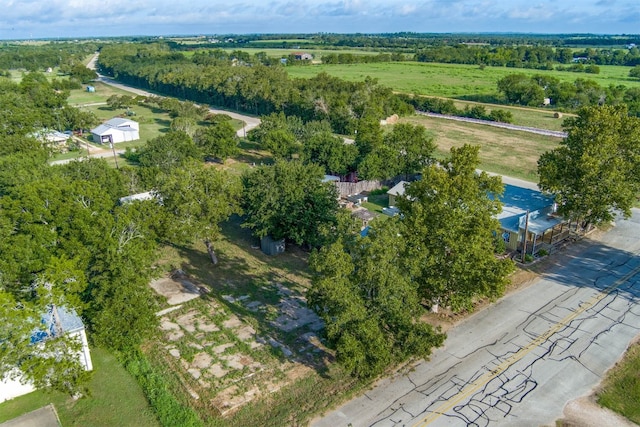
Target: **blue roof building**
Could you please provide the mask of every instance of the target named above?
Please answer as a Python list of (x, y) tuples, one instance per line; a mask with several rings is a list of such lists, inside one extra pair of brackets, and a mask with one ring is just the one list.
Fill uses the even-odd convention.
[(543, 249), (549, 251), (551, 247), (568, 236), (570, 230), (564, 226), (566, 221), (556, 214), (556, 205), (553, 197), (545, 195), (539, 191), (518, 187), (506, 184), (504, 192), (500, 199), (503, 205), (502, 211), (497, 217), (500, 222), (503, 231), (502, 235), (508, 250), (521, 250), (526, 240), (526, 252), (534, 254)]

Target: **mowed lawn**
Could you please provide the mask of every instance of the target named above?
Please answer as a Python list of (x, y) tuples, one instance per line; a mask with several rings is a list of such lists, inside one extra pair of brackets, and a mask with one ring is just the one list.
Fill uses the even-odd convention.
[(95, 88), (95, 92), (87, 92), (85, 83), (82, 89), (75, 89), (71, 91), (68, 100), (68, 104), (74, 106), (89, 104), (106, 102), (109, 97), (113, 95), (123, 95), (136, 96), (134, 94), (100, 82), (93, 82), (89, 84)]
[(405, 62), (354, 64), (299, 66), (292, 66), (285, 68), (292, 78), (311, 78), (322, 72), (351, 81), (361, 81), (368, 76), (378, 79), (380, 83), (400, 92), (456, 98), (472, 95), (492, 95), (497, 93), (497, 81), (510, 74), (522, 73), (528, 75), (542, 75), (555, 77), (562, 81), (573, 82), (578, 78), (594, 80), (602, 87), (607, 87), (612, 84), (630, 87), (640, 87), (640, 80), (627, 77), (631, 67), (613, 66), (600, 66), (601, 74), (594, 74), (499, 67), (488, 66), (483, 69), (475, 65)]
[(561, 139), (529, 133), (504, 129), (483, 125), (422, 116), (411, 116), (400, 121), (424, 125), (437, 143), (437, 157), (448, 155), (451, 147), (459, 147), (465, 144), (480, 145), (480, 169), (533, 182), (538, 182), (537, 169), (537, 161), (541, 154), (558, 146)]
[(62, 425), (66, 427), (75, 426), (109, 427), (116, 426), (155, 427), (159, 425), (138, 384), (117, 361), (113, 355), (102, 349), (93, 347), (91, 353), (94, 366), (94, 375), (89, 385), (90, 396), (75, 400), (63, 393), (55, 392), (36, 391), (31, 393), (0, 404), (0, 423), (52, 403), (56, 408)]

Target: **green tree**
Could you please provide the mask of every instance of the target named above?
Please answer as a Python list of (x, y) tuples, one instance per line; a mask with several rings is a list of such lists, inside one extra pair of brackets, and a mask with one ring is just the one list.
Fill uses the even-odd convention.
[(314, 163), (323, 166), (326, 173), (334, 173), (339, 175), (343, 175), (353, 170), (355, 164), (358, 151), (354, 144), (346, 144), (342, 138), (336, 136), (329, 132), (321, 132), (312, 136), (304, 142), (303, 151), (303, 157), (305, 162)]
[(259, 127), (252, 129), (247, 136), (250, 141), (258, 143), (265, 149), (271, 152), (275, 159), (290, 159), (292, 155), (298, 152), (301, 147), (296, 133), (301, 134), (303, 130), (302, 122), (298, 119), (291, 119), (287, 117), (283, 113), (275, 114), (276, 113), (261, 117), (262, 122)]
[(401, 362), (411, 357), (428, 357), (432, 348), (443, 343), (444, 335), (418, 319), (423, 312), (416, 284), (411, 281), (402, 263), (406, 240), (399, 236), (399, 224), (393, 219), (372, 227), (370, 234), (362, 239), (348, 233), (333, 243), (323, 247), (312, 255), (310, 264), (314, 272), (312, 287), (308, 293), (309, 305), (324, 319), (328, 340), (336, 350), (337, 360), (353, 375), (359, 377), (371, 377), (379, 374), (391, 364)]
[[(8, 378), (15, 379), (19, 378), (23, 381), (28, 381), (36, 387), (52, 389), (72, 395), (85, 392), (91, 373), (86, 371), (77, 358), (77, 353), (81, 348), (81, 342), (66, 334), (54, 335), (49, 328), (50, 324), (43, 324), (42, 318), (52, 311), (52, 307), (48, 307), (38, 302), (16, 300), (13, 295), (0, 289), (0, 321), (4, 325), (0, 330), (0, 379)], [(38, 345), (34, 345), (31, 340), (35, 333), (45, 337)]]
[(626, 106), (585, 107), (579, 111), (577, 117), (568, 118), (564, 125), (568, 135), (561, 143), (560, 147), (542, 154), (538, 162), (538, 171), (540, 178), (540, 188), (555, 195), (559, 212), (573, 219), (581, 219), (588, 223), (597, 224), (614, 220), (616, 210), (626, 217), (631, 216), (631, 209), (640, 193), (640, 119), (628, 115)]
[(192, 243), (196, 240), (204, 241), (213, 264), (217, 264), (218, 260), (213, 247), (213, 243), (217, 238), (220, 232), (220, 223), (226, 220), (234, 213), (240, 213), (239, 198), (242, 191), (239, 180), (235, 179), (224, 172), (214, 168), (206, 167), (201, 163), (192, 161), (179, 168), (172, 169), (168, 174), (161, 175), (157, 187), (157, 193), (162, 201), (162, 205), (171, 218), (167, 225), (169, 240), (178, 244)]
[(529, 105), (533, 106), (538, 105), (542, 105), (545, 94), (544, 89), (540, 86), (531, 78), (524, 74), (512, 74), (500, 79), (497, 83), (498, 90), (503, 93), (507, 101), (507, 102), (524, 105)]
[(205, 157), (217, 158), (223, 161), (239, 153), (238, 145), (239, 141), (236, 132), (228, 121), (219, 121), (207, 127), (201, 128), (196, 131), (194, 137), (194, 141), (200, 149)]
[(70, 77), (78, 80), (82, 83), (88, 83), (94, 80), (98, 77), (97, 73), (93, 70), (89, 69), (81, 63), (76, 63), (78, 64), (73, 65), (69, 71)]
[(171, 121), (170, 126), (171, 131), (176, 132), (183, 132), (189, 136), (189, 137), (193, 137), (198, 127), (198, 125), (195, 119), (191, 117), (178, 116)]
[(337, 191), (335, 185), (321, 182), (325, 172), (320, 166), (312, 164), (303, 164), (298, 161), (278, 161), (272, 166), (264, 166), (253, 169), (243, 175), (243, 191), (242, 203), (246, 218), (243, 226), (251, 229), (259, 239), (269, 235), (275, 239), (287, 239), (297, 244), (320, 245), (323, 239), (320, 230), (330, 224), (335, 224), (338, 207), (337, 200)]
[(427, 134), (426, 128), (420, 125), (414, 125), (406, 123), (402, 123), (394, 126), (392, 131), (386, 134), (384, 138), (384, 144), (390, 148), (394, 155), (392, 161), (396, 166), (398, 172), (404, 174), (407, 179), (410, 174), (418, 172), (433, 161), (433, 153), (436, 147), (432, 137)]
[(471, 308), (475, 298), (489, 297), (495, 298), (501, 295), (507, 283), (507, 276), (513, 268), (511, 260), (498, 260), (494, 254), (494, 235), (499, 232), (500, 225), (496, 217), (501, 209), (500, 201), (491, 195), (499, 195), (503, 190), (500, 177), (491, 177), (484, 173), (475, 173), (479, 163), (477, 147), (466, 145), (460, 148), (452, 148), (450, 156), (437, 165), (431, 165), (423, 170), (422, 179), (408, 185), (404, 197), (399, 198), (397, 204), (404, 216), (402, 234), (407, 243), (406, 258), (410, 273), (419, 286), (420, 295), (432, 302), (432, 310), (437, 311), (439, 305), (450, 306), (455, 311)]
[(138, 157), (140, 165), (149, 168), (156, 168), (165, 173), (169, 172), (173, 168), (182, 166), (190, 159), (196, 159), (201, 158), (201, 153), (189, 135), (180, 131), (173, 131), (155, 138), (149, 141), (146, 146), (138, 149), (139, 156)]
[(131, 107), (135, 103), (135, 99), (131, 96), (127, 95), (120, 95), (114, 94), (107, 98), (106, 102), (108, 106), (112, 109), (118, 109)]
[(629, 72), (629, 77), (636, 78), (640, 79), (640, 65), (635, 65)]

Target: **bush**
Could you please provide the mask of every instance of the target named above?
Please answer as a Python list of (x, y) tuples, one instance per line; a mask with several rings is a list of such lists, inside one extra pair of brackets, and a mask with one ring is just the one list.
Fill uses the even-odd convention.
[(513, 116), (511, 112), (500, 109), (494, 109), (496, 110), (492, 110), (488, 117), (489, 120), (498, 122), (507, 123), (513, 123)]
[(388, 187), (384, 187), (383, 185), (383, 187), (379, 189), (375, 189), (369, 192), (370, 197), (371, 196), (380, 195), (386, 194), (389, 189)]
[(548, 251), (547, 251), (543, 249), (538, 252), (538, 256), (543, 257), (549, 255)]

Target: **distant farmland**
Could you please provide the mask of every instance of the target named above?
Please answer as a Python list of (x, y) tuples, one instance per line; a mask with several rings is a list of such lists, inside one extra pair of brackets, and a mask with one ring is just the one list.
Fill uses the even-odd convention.
[(378, 63), (334, 65), (292, 66), (286, 68), (291, 77), (310, 78), (322, 72), (351, 81), (360, 81), (368, 76), (378, 79), (380, 83), (397, 91), (409, 93), (456, 98), (471, 95), (491, 95), (497, 93), (496, 84), (498, 80), (510, 74), (521, 73), (532, 75), (538, 74), (555, 77), (562, 81), (572, 82), (579, 78), (594, 80), (601, 86), (619, 85), (640, 87), (640, 80), (628, 78), (630, 67), (614, 66), (600, 66), (601, 74), (591, 74), (560, 71), (550, 71), (488, 66), (482, 69), (475, 65), (470, 65), (406, 62)]

